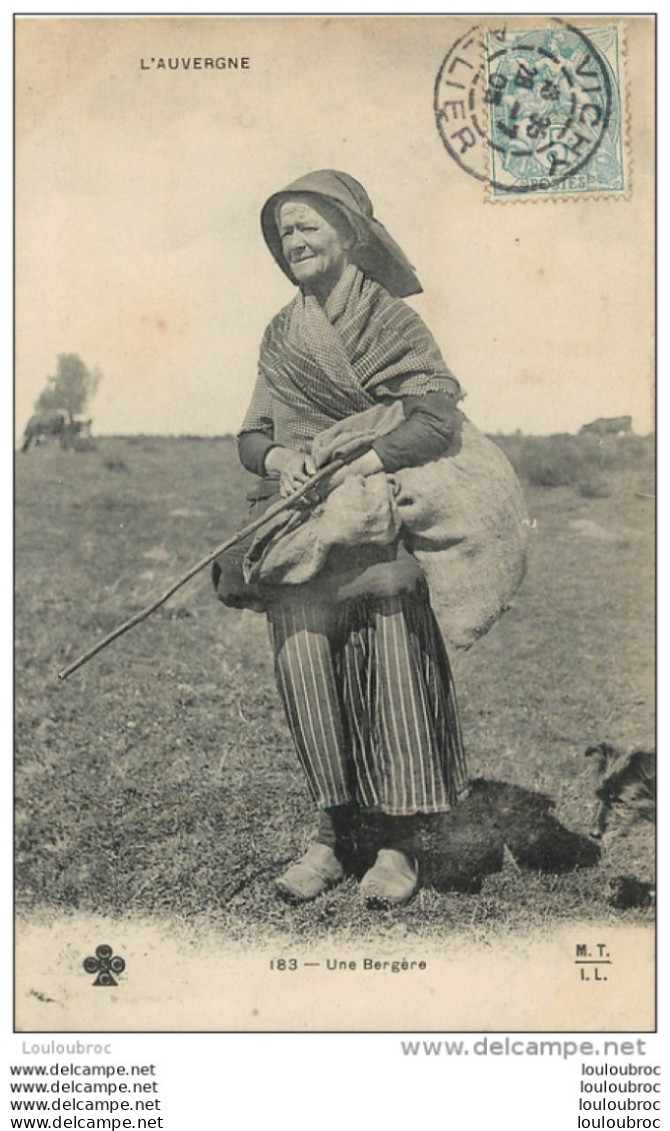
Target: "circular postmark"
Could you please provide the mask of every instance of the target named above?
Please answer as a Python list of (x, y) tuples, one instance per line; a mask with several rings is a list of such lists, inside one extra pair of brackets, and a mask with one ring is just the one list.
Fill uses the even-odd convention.
[(554, 27), (519, 30), (494, 30), (473, 26), (451, 46), (436, 77), (434, 101), (436, 124), (445, 148), (460, 167), (477, 179), (488, 184), (496, 196), (545, 192), (560, 186), (597, 161), (597, 153), (610, 126), (613, 103), (613, 85), (609, 67), (595, 44), (582, 30), (561, 23)]

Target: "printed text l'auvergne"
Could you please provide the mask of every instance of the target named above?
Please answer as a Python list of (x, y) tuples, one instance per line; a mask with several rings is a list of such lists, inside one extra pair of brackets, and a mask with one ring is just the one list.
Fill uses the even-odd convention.
[(171, 56), (152, 56), (140, 57), (140, 70), (145, 71), (168, 71), (243, 71), (251, 69), (251, 56), (197, 56), (193, 57)]

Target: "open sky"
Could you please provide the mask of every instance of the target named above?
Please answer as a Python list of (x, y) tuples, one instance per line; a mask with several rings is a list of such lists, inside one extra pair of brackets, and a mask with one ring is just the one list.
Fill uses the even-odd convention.
[[(653, 428), (653, 25), (649, 19), (627, 19), (629, 138), (633, 186), (629, 199), (487, 203), (480, 183), (462, 170), (445, 150), (434, 123), (433, 90), (436, 74), (452, 42), (472, 25), (472, 18), (24, 17), (17, 24), (17, 428), (21, 430), (60, 352), (74, 352), (104, 377), (90, 409), (96, 433), (223, 433), (237, 429), (253, 386), (259, 342), (266, 323), (294, 292), (262, 242), (258, 213), (268, 195), (307, 170), (327, 167), (346, 170), (365, 184), (379, 217), (415, 264), (425, 293), (410, 300), (431, 328), (448, 363), (468, 392), (465, 410), (486, 431), (569, 432), (596, 416), (630, 414), (640, 434)], [(248, 57), (247, 69), (158, 69), (159, 58)]]

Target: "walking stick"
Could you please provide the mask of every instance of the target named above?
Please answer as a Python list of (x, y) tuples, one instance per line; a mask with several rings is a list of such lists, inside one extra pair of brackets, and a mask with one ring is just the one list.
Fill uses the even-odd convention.
[(175, 582), (155, 601), (135, 614), (89, 649), (69, 665), (57, 673), (58, 679), (62, 681), (66, 679), (109, 644), (149, 616), (166, 602), (174, 593), (208, 565), (220, 554), (236, 545), (258, 529), (269, 520), (290, 507), (309, 492), (317, 483), (344, 466), (345, 460), (339, 459), (331, 462), (319, 470), (305, 483), (289, 496), (281, 499), (271, 506), (260, 516), (204, 557)]

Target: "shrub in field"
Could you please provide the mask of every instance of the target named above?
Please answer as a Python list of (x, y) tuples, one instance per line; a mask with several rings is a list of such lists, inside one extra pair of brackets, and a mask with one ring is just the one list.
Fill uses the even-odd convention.
[(587, 467), (584, 473), (578, 481), (577, 485), (580, 496), (584, 498), (606, 498), (610, 496), (611, 490), (608, 480), (596, 469), (592, 467)]
[(566, 486), (575, 483), (581, 474), (584, 462), (584, 456), (577, 438), (567, 435), (557, 435), (544, 438), (530, 438), (521, 451), (518, 472), (523, 478), (533, 485), (548, 487)]
[(646, 437), (632, 435), (619, 438), (617, 443), (610, 445), (612, 452), (612, 464), (617, 466), (632, 467), (637, 467), (646, 462), (653, 463), (655, 456), (655, 438), (653, 434)]
[(647, 449), (646, 443), (642, 438), (633, 436), (617, 436), (601, 437), (587, 434), (578, 438), (582, 446), (586, 462), (602, 471), (618, 468), (620, 469), (635, 465), (645, 456)]
[(545, 437), (523, 436), (495, 436), (491, 437), (504, 451), (520, 478), (535, 486), (552, 487), (576, 485), (583, 497), (606, 497), (610, 492), (610, 484), (606, 472), (641, 470), (647, 465), (653, 469), (654, 453), (654, 437), (624, 436), (600, 437), (589, 434), (578, 436), (567, 434), (555, 434)]

